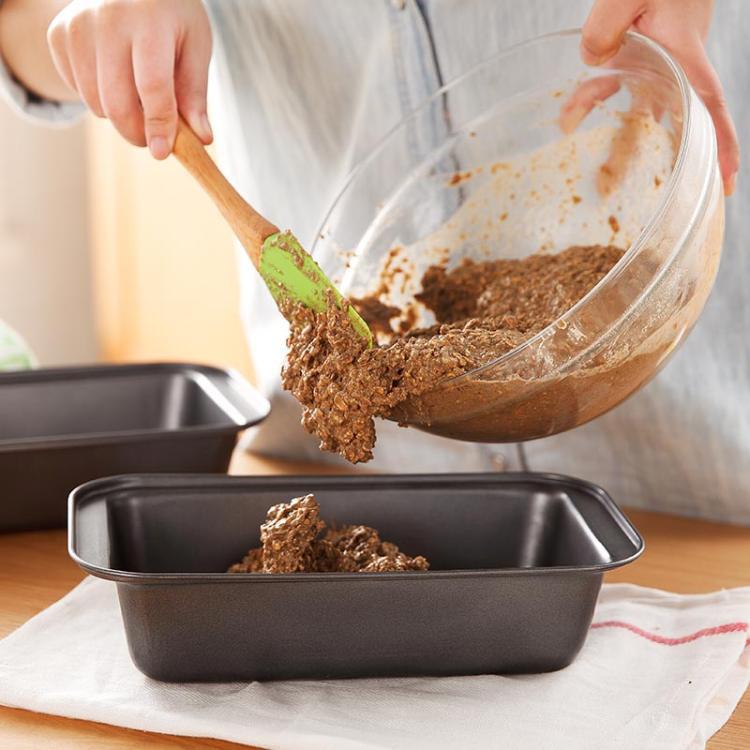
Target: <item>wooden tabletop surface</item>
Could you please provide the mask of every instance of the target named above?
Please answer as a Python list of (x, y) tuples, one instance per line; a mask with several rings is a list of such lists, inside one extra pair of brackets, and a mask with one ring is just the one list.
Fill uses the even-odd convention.
[[(750, 529), (678, 518), (660, 514), (634, 511), (627, 513), (646, 540), (647, 548), (640, 560), (607, 576), (608, 581), (628, 582), (683, 593), (697, 593), (750, 584)], [(45, 531), (0, 536), (0, 637), (6, 635), (65, 594), (83, 578), (83, 572), (67, 557), (65, 532)], [(60, 750), (143, 748), (155, 749), (196, 748), (239, 749), (247, 747), (220, 741), (152, 734), (84, 721), (73, 720), (0, 707), (0, 748), (7, 750), (48, 747)], [(737, 750), (750, 747), (750, 690), (728, 723), (708, 743), (709, 750)], [(327, 473), (331, 471), (318, 466), (269, 460), (238, 454), (233, 465), (233, 474)]]

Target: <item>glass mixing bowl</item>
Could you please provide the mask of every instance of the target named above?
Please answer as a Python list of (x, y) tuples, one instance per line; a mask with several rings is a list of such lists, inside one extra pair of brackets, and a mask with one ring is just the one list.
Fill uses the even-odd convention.
[[(677, 64), (661, 47), (641, 35), (628, 34), (621, 52), (602, 68), (587, 68), (580, 59), (578, 30), (537, 38), (498, 55), (442, 89), (389, 134), (352, 174), (327, 215), (312, 252), (345, 294), (358, 298), (376, 292), (385, 303), (407, 306), (419, 290), (423, 270), (438, 261), (453, 266), (463, 258), (516, 258), (539, 252), (554, 253), (573, 245), (615, 244), (627, 252), (607, 276), (563, 316), (518, 347), (482, 367), (436, 384), (432, 390), (397, 407), (390, 418), (440, 435), (472, 441), (505, 442), (538, 438), (573, 428), (613, 408), (647, 382), (669, 358), (697, 320), (711, 288), (719, 264), (724, 213), (713, 126), (708, 113)], [(431, 324), (430, 312), (416, 308), (417, 324)], [(573, 132), (563, 133), (561, 122), (582, 119)]]

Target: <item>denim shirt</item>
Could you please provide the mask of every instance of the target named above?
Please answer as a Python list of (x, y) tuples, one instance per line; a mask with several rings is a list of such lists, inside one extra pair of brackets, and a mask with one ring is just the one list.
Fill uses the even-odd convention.
[[(291, 228), (309, 248), (323, 217), (350, 171), (391, 128), (441, 86), (503, 48), (545, 32), (581, 25), (588, 8), (586, 0), (563, 3), (534, 2), (530, 3), (441, 0), (289, 0), (217, 0), (207, 2), (215, 34), (212, 111), (220, 159), (234, 184), (239, 186), (246, 198), (277, 225)], [(279, 388), (279, 374), (285, 351), (286, 326), (241, 250), (238, 255), (243, 294), (243, 315), (261, 386), (273, 402), (272, 418), (250, 438), (255, 450), (319, 460), (317, 441), (299, 430), (299, 406)], [(518, 447), (462, 444), (380, 422), (373, 468), (395, 471), (461, 471), (522, 468)], [(434, 146), (434, 132), (414, 133), (410, 147), (415, 154)]]
[[(314, 0), (206, 0), (214, 32), (215, 49), (210, 90), (212, 118), (221, 165), (244, 196), (277, 225), (290, 228), (310, 247), (323, 216), (350, 171), (383, 135), (438, 87), (506, 47), (541, 34), (582, 25), (591, 3), (587, 0)], [(622, 504), (750, 523), (750, 349), (745, 332), (750, 329), (750, 255), (739, 248), (744, 226), (750, 228), (745, 202), (750, 178), (743, 163), (737, 195), (728, 202), (725, 253), (715, 290), (702, 318), (687, 343), (651, 384), (609, 414), (571, 432), (519, 446), (489, 446), (455, 442), (380, 422), (373, 468), (395, 471), (460, 471), (528, 468), (572, 474), (602, 484)], [(273, 402), (272, 417), (248, 440), (256, 450), (300, 458), (320, 459), (315, 439), (303, 433), (298, 405), (280, 389), (279, 372), (283, 358), (286, 326), (242, 251), (237, 256), (242, 288), (242, 314), (261, 387)], [(750, 61), (744, 53), (750, 22), (740, 0), (726, 0), (718, 4), (708, 50), (723, 80), (741, 137), (749, 124), (745, 93), (750, 83)], [(413, 149), (429, 148), (430, 134), (414, 133)]]

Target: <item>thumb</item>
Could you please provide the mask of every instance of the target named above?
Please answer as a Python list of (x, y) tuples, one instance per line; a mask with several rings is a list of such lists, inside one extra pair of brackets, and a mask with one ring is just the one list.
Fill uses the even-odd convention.
[(582, 30), (581, 53), (583, 61), (589, 65), (600, 65), (616, 54), (620, 47), (625, 33), (641, 14), (643, 9), (643, 3), (636, 0), (596, 0)]

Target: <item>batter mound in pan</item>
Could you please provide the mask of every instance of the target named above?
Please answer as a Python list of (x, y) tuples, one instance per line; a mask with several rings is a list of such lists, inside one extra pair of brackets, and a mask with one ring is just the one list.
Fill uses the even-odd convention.
[(411, 557), (400, 551), (396, 545), (382, 540), (375, 529), (362, 525), (352, 525), (329, 529), (320, 518), (320, 507), (312, 494), (270, 507), (266, 520), (260, 527), (262, 547), (250, 549), (242, 561), (228, 568), (229, 573), (359, 572), (426, 571), (430, 565), (423, 556)]

